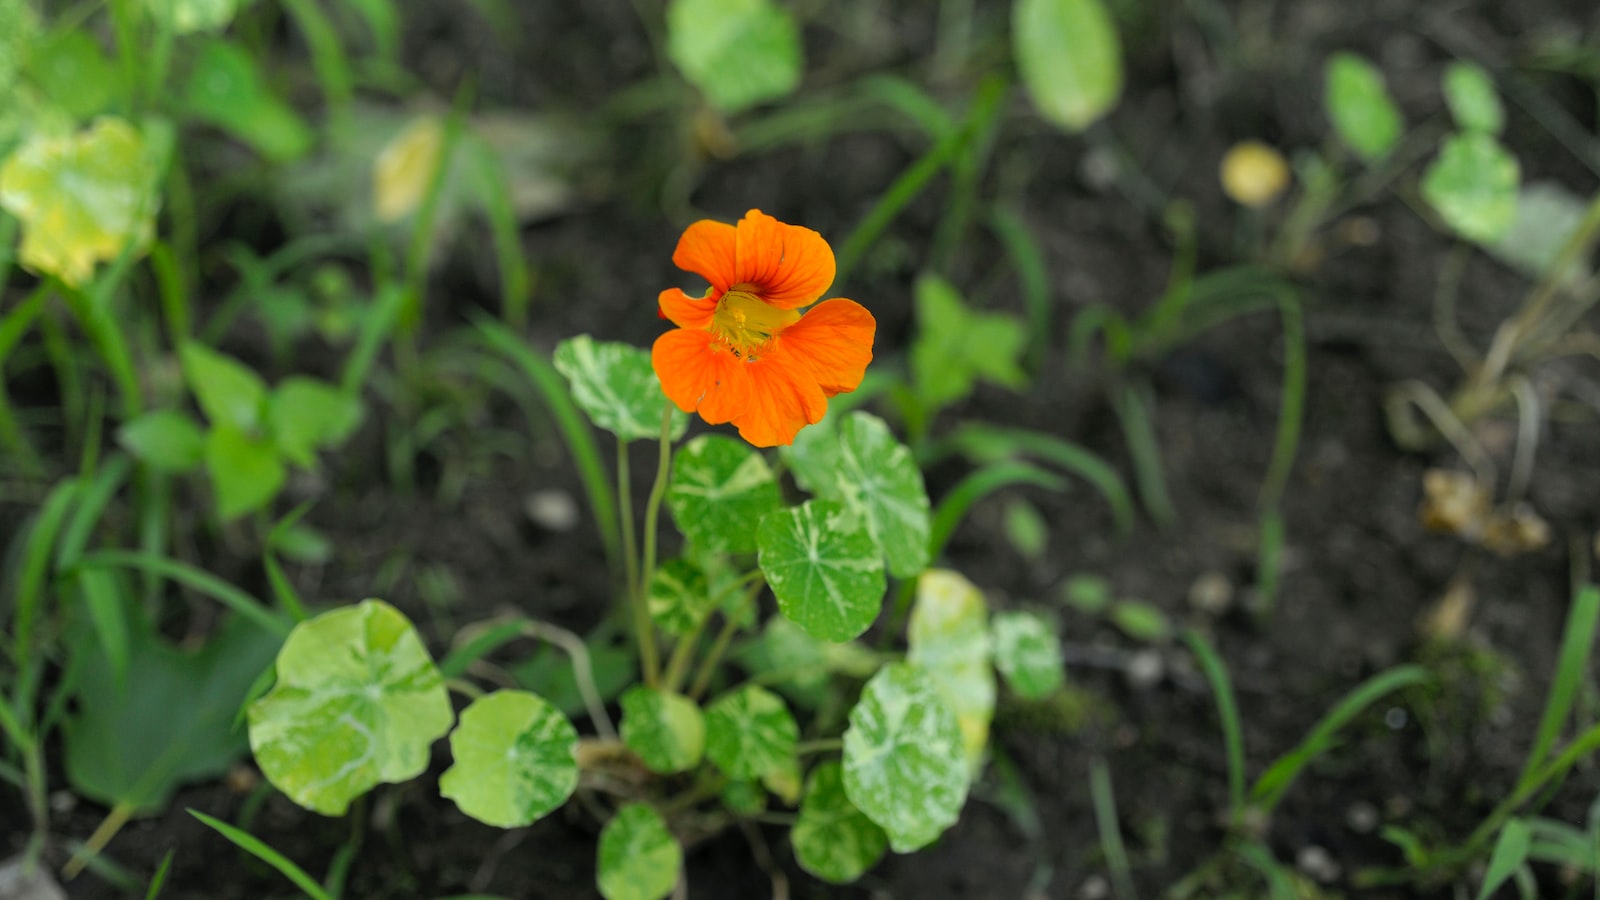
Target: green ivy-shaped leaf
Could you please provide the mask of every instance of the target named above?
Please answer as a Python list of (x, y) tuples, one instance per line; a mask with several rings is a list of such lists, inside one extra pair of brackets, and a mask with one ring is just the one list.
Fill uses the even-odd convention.
[(1504, 110), (1492, 79), (1482, 67), (1472, 63), (1457, 61), (1446, 67), (1443, 84), (1446, 101), (1459, 128), (1464, 131), (1478, 131), (1497, 135), (1504, 127)]
[(1014, 390), (1027, 384), (1019, 362), (1026, 340), (1021, 320), (1011, 315), (973, 312), (966, 307), (956, 289), (944, 280), (932, 275), (919, 279), (916, 288), (918, 331), (912, 350), (912, 366), (916, 391), (928, 407), (936, 409), (970, 394), (976, 381), (982, 379)]
[(267, 415), (274, 441), (284, 456), (297, 465), (307, 468), (315, 467), (317, 450), (334, 448), (346, 441), (359, 425), (362, 417), (362, 406), (356, 397), (320, 380), (303, 376), (291, 376), (278, 384), (270, 396)]
[(748, 685), (713, 701), (705, 710), (706, 743), (705, 755), (732, 779), (757, 779), (794, 758), (799, 733), (798, 726), (780, 697), (758, 686)]
[(1382, 73), (1366, 59), (1352, 53), (1338, 53), (1329, 59), (1325, 72), (1325, 106), (1331, 121), (1340, 138), (1364, 161), (1370, 164), (1381, 160), (1391, 151), (1402, 135), (1404, 124), (1401, 114), (1388, 92)]
[(1462, 236), (1481, 244), (1491, 244), (1508, 232), (1516, 221), (1521, 167), (1516, 160), (1490, 133), (1470, 132), (1450, 136), (1442, 144), (1438, 158), (1428, 167), (1422, 183), (1423, 196), (1452, 229)]
[(645, 804), (635, 803), (622, 807), (602, 831), (598, 850), (597, 881), (601, 895), (607, 900), (660, 900), (672, 891), (679, 880), (683, 859), (682, 849), (658, 813)]
[(157, 471), (176, 473), (192, 471), (202, 463), (206, 442), (205, 432), (190, 416), (177, 410), (165, 409), (145, 413), (125, 423), (117, 432), (118, 443), (130, 452), (134, 457)]
[(755, 531), (763, 516), (780, 507), (782, 500), (778, 484), (764, 458), (742, 441), (719, 435), (702, 435), (688, 442), (674, 458), (672, 475), (666, 495), (669, 508), (681, 532), (703, 550), (736, 553), (755, 552), (756, 546)]
[(982, 758), (995, 705), (996, 687), (991, 661), (991, 643), (988, 628), (988, 609), (982, 593), (964, 577), (952, 571), (935, 569), (923, 573), (918, 580), (917, 595), (908, 626), (908, 662), (922, 669), (956, 716), (969, 763), (975, 771)]
[(916, 575), (929, 563), (930, 504), (921, 472), (908, 448), (894, 439), (885, 422), (874, 416), (857, 410), (831, 428), (828, 420), (803, 430), (784, 452), (798, 483), (821, 499), (842, 501), (852, 512), (864, 516), (870, 534), (885, 554), (889, 573), (900, 578)]
[(226, 425), (245, 432), (254, 432), (262, 426), (269, 391), (264, 381), (255, 371), (236, 359), (197, 343), (190, 342), (183, 345), (180, 354), (183, 371), (197, 402), (213, 426)]
[(758, 533), (759, 565), (784, 615), (816, 638), (838, 642), (851, 640), (863, 633), (879, 615), (887, 585), (883, 569), (882, 553), (860, 519), (836, 501), (812, 500), (798, 507), (775, 511), (762, 520)]
[(98, 261), (116, 259), (130, 244), (139, 250), (151, 239), (158, 202), (155, 187), (158, 174), (139, 131), (122, 119), (102, 118), (87, 130), (66, 137), (35, 136), (0, 166), (0, 206), (25, 224), (18, 258), (29, 268), (56, 275), (71, 285), (87, 284)]
[(662, 629), (673, 635), (687, 635), (697, 629), (713, 609), (713, 599), (705, 573), (691, 561), (681, 558), (673, 558), (660, 565), (652, 575), (647, 588), (647, 604), (652, 617)]
[(1064, 663), (1060, 640), (1050, 625), (1038, 616), (1027, 612), (998, 613), (992, 618), (990, 628), (994, 645), (993, 651), (996, 665), (1012, 692), (1025, 699), (1041, 699), (1059, 690), (1064, 684)]
[(228, 424), (215, 424), (206, 436), (204, 454), (206, 468), (216, 497), (218, 514), (224, 520), (230, 520), (264, 507), (275, 498), (286, 480), (287, 473), (276, 447), (266, 440), (252, 436)]
[(623, 714), (620, 729), (622, 739), (640, 758), (648, 769), (659, 774), (669, 774), (689, 770), (699, 763), (703, 755), (706, 741), (706, 727), (703, 715), (695, 703), (682, 695), (636, 685), (622, 695), (620, 702)]
[(232, 20), (238, 7), (238, 0), (145, 0), (145, 5), (154, 20), (164, 28), (178, 34), (187, 34), (204, 30), (211, 31), (220, 30)]
[(382, 601), (369, 600), (298, 623), (277, 656), (277, 683), (266, 696), (251, 704), (248, 713), (250, 745), (265, 777), (295, 803), (325, 815), (342, 815), (351, 801), (378, 784), (406, 781), (427, 768), (430, 745), (449, 730), (454, 718), (443, 679), (415, 629), (402, 613)]
[(1035, 107), (1046, 120), (1070, 132), (1080, 132), (1116, 106), (1124, 82), (1120, 41), (1111, 15), (1100, 0), (1018, 0), (1013, 7), (1012, 29), (1014, 51), (1022, 78)]
[(799, 29), (789, 11), (769, 0), (673, 0), (667, 11), (668, 55), (689, 82), (699, 89), (712, 106), (727, 114), (764, 102), (788, 95), (798, 86), (802, 73), (802, 50)]
[(907, 853), (927, 845), (958, 819), (969, 786), (969, 765), (963, 749), (961, 731), (956, 718), (920, 668), (907, 664), (887, 665), (869, 681), (849, 718), (850, 725), (843, 737), (844, 790), (852, 803), (885, 831), (895, 852)]
[(791, 839), (797, 861), (808, 873), (836, 885), (852, 882), (877, 863), (887, 849), (887, 838), (882, 829), (852, 804), (844, 790), (841, 763), (828, 761), (818, 765), (810, 775), (798, 819), (792, 828)]
[(464, 813), (486, 824), (504, 828), (527, 826), (562, 805), (575, 790), (578, 780), (576, 728), (555, 707), (534, 693), (501, 689), (477, 699), (461, 713), (459, 723), (449, 737), (454, 764), (440, 776), (440, 796), (453, 800)]
[[(595, 425), (613, 433), (622, 441), (659, 438), (664, 411), (670, 406), (653, 369), (649, 351), (620, 342), (597, 342), (586, 334), (561, 341), (554, 354), (554, 366), (569, 382), (574, 400), (588, 415)], [(687, 417), (674, 407), (672, 411), (671, 437), (676, 441), (687, 429)]]
[(311, 149), (316, 136), (289, 104), (272, 93), (252, 56), (239, 46), (225, 40), (210, 40), (202, 44), (195, 56), (186, 90), (185, 105), (189, 114), (197, 119), (217, 126), (248, 143), (270, 161), (282, 163), (298, 159)]

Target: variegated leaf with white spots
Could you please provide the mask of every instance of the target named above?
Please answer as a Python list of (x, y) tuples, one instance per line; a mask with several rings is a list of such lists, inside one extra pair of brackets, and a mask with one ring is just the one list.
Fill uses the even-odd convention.
[(575, 790), (578, 780), (576, 729), (552, 704), (535, 694), (518, 690), (499, 690), (476, 700), (461, 713), (459, 725), (449, 736), (454, 764), (440, 777), (440, 796), (453, 800), (464, 813), (483, 823), (503, 828), (525, 827), (560, 806)]
[(995, 663), (1010, 689), (1019, 696), (1029, 699), (1041, 699), (1060, 689), (1064, 682), (1063, 654), (1060, 639), (1048, 623), (1036, 615), (1026, 612), (1008, 612), (995, 615), (991, 621)]
[(791, 831), (791, 842), (799, 865), (812, 875), (835, 884), (853, 882), (881, 858), (887, 848), (887, 838), (882, 830), (850, 802), (844, 791), (841, 763), (831, 760), (820, 764), (814, 769), (807, 784), (799, 816)]
[(966, 755), (975, 775), (986, 745), (995, 705), (996, 685), (992, 666), (987, 604), (981, 592), (968, 580), (954, 571), (935, 569), (921, 574), (908, 628), (908, 662), (922, 669), (958, 719)]
[(780, 611), (814, 637), (833, 642), (849, 641), (865, 631), (878, 616), (887, 587), (881, 553), (859, 518), (839, 503), (813, 499), (800, 506), (771, 513), (762, 522), (758, 533), (759, 565), (777, 600)]
[(762, 455), (740, 441), (720, 435), (702, 435), (688, 442), (676, 455), (665, 499), (682, 534), (704, 549), (738, 554), (756, 551), (756, 529), (763, 516), (779, 508), (782, 500), (776, 479)]
[[(620, 342), (598, 342), (586, 334), (561, 341), (553, 358), (555, 368), (568, 379), (574, 402), (585, 411), (595, 425), (613, 433), (622, 441), (658, 438), (663, 416), (670, 403), (665, 396), (653, 368), (649, 351)], [(671, 436), (675, 441), (687, 428), (687, 416), (675, 408), (672, 412)]]
[(706, 756), (730, 777), (737, 779), (759, 778), (784, 765), (794, 757), (799, 734), (798, 726), (780, 697), (758, 686), (749, 685), (718, 698), (705, 709)]

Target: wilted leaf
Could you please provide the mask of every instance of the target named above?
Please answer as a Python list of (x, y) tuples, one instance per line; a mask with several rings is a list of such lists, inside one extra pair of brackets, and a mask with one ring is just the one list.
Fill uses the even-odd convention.
[(442, 122), (435, 116), (419, 116), (387, 143), (376, 159), (373, 176), (374, 212), (381, 222), (394, 222), (414, 212), (420, 205), (438, 171), (444, 146), (444, 130)]

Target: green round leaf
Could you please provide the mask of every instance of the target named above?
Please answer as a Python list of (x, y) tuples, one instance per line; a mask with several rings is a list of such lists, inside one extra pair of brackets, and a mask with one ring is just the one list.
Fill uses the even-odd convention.
[(912, 577), (924, 569), (929, 562), (930, 506), (923, 477), (909, 449), (895, 440), (884, 421), (858, 410), (830, 429), (825, 422), (800, 431), (793, 446), (783, 451), (800, 485), (822, 499), (842, 501), (851, 511), (864, 516), (868, 530), (885, 555), (889, 573), (900, 578)]
[(317, 379), (301, 376), (291, 376), (280, 383), (272, 393), (268, 406), (268, 419), (276, 445), (284, 455), (297, 465), (308, 468), (315, 465), (317, 450), (337, 447), (350, 437), (361, 421), (362, 407), (356, 397)]
[(799, 816), (790, 834), (797, 862), (810, 874), (834, 884), (850, 883), (858, 878), (881, 858), (887, 848), (887, 838), (883, 831), (851, 803), (845, 792), (841, 764), (833, 760), (818, 764), (809, 778)]
[(686, 443), (673, 460), (673, 473), (665, 496), (675, 522), (684, 535), (704, 550), (747, 554), (756, 550), (756, 529), (763, 516), (780, 507), (782, 500), (778, 485), (764, 458), (743, 442), (719, 435), (702, 435)]
[(731, 778), (740, 779), (759, 778), (793, 759), (799, 733), (798, 726), (780, 697), (758, 686), (750, 685), (723, 696), (705, 709), (706, 737), (705, 755)]
[(158, 471), (176, 473), (192, 471), (201, 464), (206, 443), (205, 434), (194, 420), (183, 412), (168, 409), (148, 412), (124, 424), (117, 433), (117, 441), (137, 459)]
[(1008, 612), (995, 615), (991, 622), (995, 662), (1010, 689), (1019, 696), (1029, 699), (1041, 699), (1060, 689), (1064, 683), (1063, 655), (1060, 640), (1050, 626), (1038, 616), (1025, 612)]
[(995, 706), (996, 686), (991, 662), (987, 604), (981, 592), (964, 577), (952, 571), (934, 569), (923, 573), (918, 580), (916, 600), (909, 620), (907, 661), (924, 671), (958, 721), (967, 758), (975, 773), (981, 760)]
[(1017, 0), (1013, 7), (1012, 32), (1018, 67), (1033, 103), (1045, 119), (1070, 132), (1079, 132), (1110, 111), (1116, 104), (1122, 88), (1123, 76), (1120, 42), (1113, 21), (1101, 0)]
[(287, 474), (276, 447), (267, 442), (250, 436), (229, 425), (217, 424), (207, 435), (205, 445), (205, 463), (217, 501), (218, 515), (224, 520), (230, 520), (266, 506), (275, 498), (285, 482)]
[(635, 803), (622, 807), (602, 831), (599, 844), (597, 881), (600, 892), (606, 900), (660, 900), (673, 890), (679, 879), (683, 861), (681, 848), (658, 814), (646, 804)]
[(798, 86), (802, 73), (802, 49), (798, 27), (788, 11), (768, 0), (673, 0), (667, 11), (668, 55), (689, 82), (701, 91), (711, 105), (725, 113), (733, 113), (762, 102), (788, 95)]
[(1109, 611), (1109, 617), (1113, 623), (1127, 635), (1137, 640), (1156, 642), (1167, 640), (1171, 635), (1173, 630), (1169, 619), (1161, 609), (1143, 601), (1131, 600), (1122, 600), (1114, 604)]
[(261, 425), (268, 393), (265, 382), (255, 371), (236, 359), (197, 343), (190, 342), (183, 345), (180, 354), (183, 371), (197, 402), (212, 426), (226, 425), (245, 432), (254, 431)]
[(474, 700), (461, 714), (459, 723), (449, 737), (454, 764), (440, 776), (440, 796), (453, 800), (464, 813), (486, 824), (504, 828), (527, 826), (560, 806), (574, 792), (579, 778), (576, 757), (578, 738), (575, 728), (555, 707), (536, 694), (517, 690), (500, 690)]
[[(664, 411), (670, 406), (652, 366), (650, 352), (624, 343), (595, 341), (587, 334), (561, 341), (554, 355), (554, 366), (569, 382), (574, 402), (584, 410), (596, 426), (611, 432), (623, 441), (659, 438)], [(671, 433), (674, 440), (682, 436), (687, 427), (687, 417), (673, 407)]]
[(34, 136), (0, 166), (0, 206), (24, 224), (24, 234), (18, 254), (26, 267), (56, 275), (71, 285), (87, 284), (98, 261), (116, 259), (129, 244), (141, 249), (152, 237), (154, 217), (159, 201), (155, 187), (158, 174), (140, 132), (122, 119), (101, 118), (88, 130), (64, 137)]
[(879, 615), (886, 589), (881, 552), (857, 517), (838, 502), (811, 500), (798, 507), (775, 511), (762, 520), (758, 533), (760, 567), (784, 615), (816, 638), (836, 642), (849, 641), (864, 632)]
[(1520, 167), (1516, 159), (1489, 133), (1471, 132), (1449, 136), (1442, 145), (1438, 158), (1429, 166), (1422, 183), (1423, 196), (1454, 231), (1476, 243), (1492, 244), (1509, 231), (1517, 219)]
[(851, 802), (886, 832), (895, 852), (907, 853), (929, 844), (958, 819), (969, 785), (969, 767), (956, 717), (935, 690), (924, 671), (907, 663), (883, 667), (867, 684), (856, 707), (852, 710), (843, 740), (844, 789)]
[(705, 573), (691, 561), (681, 558), (674, 558), (659, 566), (652, 575), (647, 588), (647, 604), (652, 617), (658, 625), (672, 635), (686, 635), (698, 628), (712, 610), (713, 597)]
[(368, 600), (355, 606), (338, 609), (297, 624), (276, 658), (277, 685), (248, 709), (250, 746), (266, 778), (294, 802), (325, 815), (343, 815), (350, 801), (378, 784), (405, 781), (422, 773), (427, 767), (430, 745), (450, 729), (453, 715), (442, 677), (413, 626), (401, 613), (382, 601)]
[(1484, 69), (1476, 64), (1457, 61), (1446, 68), (1443, 83), (1446, 101), (1459, 128), (1465, 131), (1478, 131), (1497, 135), (1504, 126), (1504, 111), (1492, 79)]
[(622, 695), (620, 702), (623, 715), (620, 727), (622, 739), (640, 758), (651, 771), (662, 774), (686, 771), (697, 765), (703, 756), (706, 740), (706, 725), (700, 709), (694, 702), (679, 694), (639, 686), (635, 686)]
[(1325, 105), (1331, 121), (1340, 138), (1368, 164), (1377, 162), (1387, 155), (1401, 137), (1404, 126), (1402, 115), (1388, 93), (1382, 73), (1366, 59), (1351, 53), (1339, 53), (1330, 58), (1325, 71)]

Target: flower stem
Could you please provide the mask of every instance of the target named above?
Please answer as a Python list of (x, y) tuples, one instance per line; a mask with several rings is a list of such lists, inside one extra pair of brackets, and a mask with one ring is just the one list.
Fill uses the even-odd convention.
[(646, 594), (655, 570), (659, 511), (669, 473), (672, 453), (671, 432), (673, 405), (664, 404), (661, 427), (659, 461), (655, 480), (647, 501), (643, 537), (643, 561), (635, 593), (635, 623), (638, 637), (642, 668), (647, 686), (655, 687), (659, 679), (659, 657), (655, 642), (654, 627), (649, 614)]
[(638, 597), (645, 589), (638, 581), (639, 563), (631, 493), (631, 478), (629, 464), (629, 442), (619, 438), (617, 460), (617, 489), (621, 536), (625, 575), (624, 591), (628, 597)]

